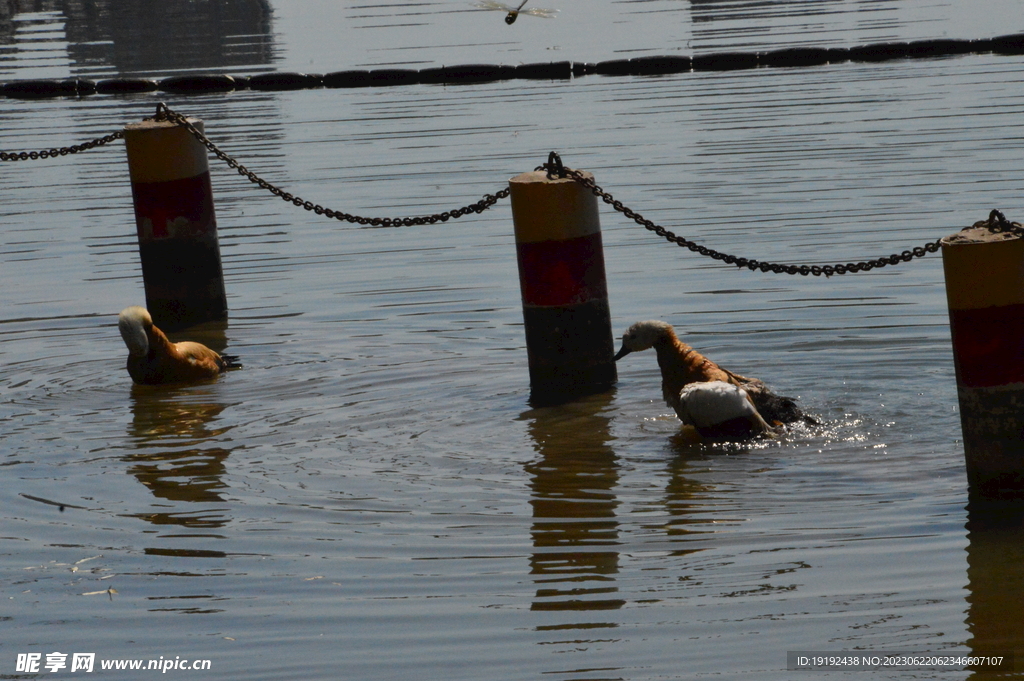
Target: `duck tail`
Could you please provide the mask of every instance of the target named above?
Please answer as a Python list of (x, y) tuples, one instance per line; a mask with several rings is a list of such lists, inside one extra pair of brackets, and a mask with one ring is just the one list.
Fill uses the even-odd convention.
[(220, 356), (222, 372), (223, 371), (242, 368), (242, 365), (238, 356), (226, 354), (221, 354)]
[(778, 423), (787, 424), (801, 421), (808, 425), (818, 425), (818, 421), (804, 412), (797, 404), (793, 398), (777, 395), (765, 391), (751, 395), (757, 409), (766, 421), (770, 423)]

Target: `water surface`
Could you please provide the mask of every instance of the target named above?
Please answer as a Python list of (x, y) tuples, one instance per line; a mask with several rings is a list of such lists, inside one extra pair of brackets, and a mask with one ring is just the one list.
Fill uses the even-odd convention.
[[(5, 600), (0, 665), (12, 675), (18, 652), (95, 652), (98, 658), (201, 658), (222, 678), (489, 679), (789, 678), (787, 650), (1009, 651), (1019, 648), (1019, 532), (965, 530), (967, 493), (939, 256), (875, 272), (822, 279), (738, 271), (671, 246), (607, 209), (601, 210), (615, 334), (637, 319), (662, 318), (713, 360), (799, 398), (823, 425), (749, 447), (687, 445), (661, 396), (653, 353), (626, 357), (614, 390), (558, 407), (531, 407), (508, 201), (483, 214), (429, 227), (372, 230), (300, 212), (211, 160), (230, 315), (227, 325), (189, 333), (240, 356), (245, 367), (209, 384), (165, 389), (132, 388), (115, 314), (144, 299), (124, 152), (119, 143), (72, 157), (4, 165), (0, 178), (0, 454), (4, 469), (0, 569)], [(0, 101), (0, 148), (13, 151), (81, 142), (152, 114), (158, 100), (205, 121), (209, 136), (243, 163), (289, 191), (337, 210), (374, 216), (426, 215), (470, 203), (544, 161), (552, 148), (637, 211), (684, 236), (736, 255), (789, 263), (830, 264), (890, 254), (945, 236), (999, 209), (1020, 220), (1019, 115), (1024, 103), (1020, 58), (970, 54), (959, 58), (664, 76), (268, 93)], [(273, 2), (269, 14), (223, 12), (219, 31), (192, 37), (197, 50), (151, 50), (134, 61), (110, 12), (86, 29), (61, 2), (4, 15), (0, 78), (171, 74), (192, 70), (241, 72), (603, 59), (625, 56), (1003, 34), (1022, 29), (1011, 5), (917, 2), (567, 2), (555, 20), (524, 17), (509, 28), (499, 14), (452, 2), (403, 6)], [(968, 678), (959, 670), (879, 671), (880, 678)], [(165, 24), (168, 37), (188, 37), (193, 20)]]

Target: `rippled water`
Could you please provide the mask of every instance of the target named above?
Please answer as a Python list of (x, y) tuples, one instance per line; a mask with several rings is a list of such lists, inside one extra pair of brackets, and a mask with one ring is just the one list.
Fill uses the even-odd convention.
[[(211, 160), (231, 320), (186, 334), (239, 354), (245, 367), (206, 385), (165, 389), (132, 388), (115, 314), (144, 299), (124, 152), (120, 143), (86, 153), (0, 168), (0, 460), (5, 474), (0, 515), (1, 673), (14, 675), (17, 653), (94, 652), (98, 658), (206, 658), (221, 678), (510, 679), (788, 678), (786, 651), (1011, 651), (1024, 647), (1019, 615), (1022, 538), (1018, 530), (966, 531), (966, 484), (939, 256), (831, 280), (737, 271), (668, 245), (609, 210), (601, 211), (615, 334), (638, 319), (663, 318), (712, 359), (798, 397), (823, 425), (750, 447), (688, 445), (660, 395), (658, 368), (651, 352), (624, 358), (615, 390), (557, 407), (531, 408), (511, 220), (506, 200), (484, 214), (430, 227), (370, 230), (299, 211)], [(158, 100), (205, 121), (209, 137), (246, 165), (294, 194), (345, 212), (384, 216), (433, 213), (471, 203), (557, 151), (625, 203), (673, 231), (728, 253), (783, 262), (826, 264), (887, 255), (945, 236), (999, 209), (1020, 220), (1023, 81), (1020, 57), (973, 55), (958, 58), (632, 78), (612, 78), (174, 97), (165, 95), (0, 101), (0, 149), (18, 151), (82, 142), (151, 115)], [(555, 20), (524, 17), (513, 26), (465, 2), (359, 6), (306, 2), (204, 16), (219, 30), (194, 31), (195, 17), (165, 23), (175, 49), (138, 39), (105, 7), (87, 22), (59, 2), (0, 12), (0, 79), (274, 69), (324, 71), (380, 65), (529, 62), (943, 37), (981, 37), (1024, 29), (1016, 5), (927, 2), (583, 2), (568, 0)], [(959, 669), (878, 672), (884, 678), (988, 677)]]

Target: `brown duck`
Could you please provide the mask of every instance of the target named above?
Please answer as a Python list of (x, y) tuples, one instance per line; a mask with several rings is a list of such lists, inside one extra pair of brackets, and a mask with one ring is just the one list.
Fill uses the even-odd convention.
[(214, 378), (228, 368), (235, 367), (234, 358), (224, 357), (201, 343), (187, 341), (174, 343), (154, 324), (151, 315), (145, 308), (134, 306), (125, 309), (119, 314), (118, 324), (121, 335), (129, 350), (127, 371), (135, 383), (148, 385), (198, 382)]
[(629, 353), (654, 348), (661, 371), (663, 396), (667, 404), (680, 413), (680, 395), (685, 387), (694, 383), (721, 382), (742, 388), (764, 421), (772, 425), (787, 424), (795, 422), (816, 423), (814, 419), (804, 414), (793, 399), (773, 394), (762, 381), (737, 374), (721, 367), (678, 339), (672, 326), (660, 321), (642, 321), (631, 325), (624, 335), (621, 348), (613, 359), (617, 360)]

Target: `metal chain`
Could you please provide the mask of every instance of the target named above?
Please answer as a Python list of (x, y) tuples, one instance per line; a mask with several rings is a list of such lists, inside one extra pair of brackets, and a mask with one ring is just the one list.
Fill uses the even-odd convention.
[(84, 143), (67, 147), (28, 152), (0, 152), (0, 161), (18, 161), (43, 159), (77, 153), (110, 143), (123, 137), (123, 133), (119, 131)]
[(253, 183), (286, 201), (304, 209), (329, 218), (347, 222), (378, 227), (392, 227), (434, 224), (474, 213), (481, 213), (494, 205), (498, 200), (508, 197), (511, 191), (506, 187), (495, 194), (487, 194), (480, 200), (467, 206), (440, 213), (424, 216), (397, 218), (372, 218), (357, 216), (327, 208), (289, 193), (261, 178), (221, 150), (182, 115), (171, 110), (162, 103), (157, 106), (157, 113), (154, 120), (166, 120), (183, 127), (222, 161)]
[(1012, 233), (1019, 238), (1024, 237), (1024, 225), (1016, 222), (1009, 221), (999, 210), (993, 209), (990, 213), (989, 218), (983, 221), (979, 221), (970, 227), (964, 229), (963, 231), (974, 228), (985, 228), (994, 233), (1000, 233), (1007, 232)]
[[(763, 272), (821, 276), (829, 276), (866, 271), (913, 260), (938, 251), (940, 247), (940, 241), (933, 241), (898, 254), (865, 261), (822, 266), (813, 265), (787, 265), (772, 263), (725, 254), (674, 234), (625, 206), (596, 184), (594, 180), (586, 177), (579, 171), (564, 167), (556, 152), (552, 152), (547, 163), (535, 169), (547, 171), (549, 179), (555, 177), (569, 177), (587, 189), (626, 217), (670, 242), (702, 255), (733, 265)], [(995, 232), (1009, 231), (1020, 237), (1024, 237), (1024, 226), (1008, 221), (999, 210), (992, 210), (988, 220), (975, 223), (974, 227), (986, 227)]]
[[(938, 251), (941, 242), (933, 241), (901, 253), (866, 261), (822, 266), (778, 264), (729, 255), (679, 236), (630, 209), (579, 171), (564, 166), (558, 154), (551, 151), (547, 163), (537, 167), (536, 171), (546, 171), (549, 178), (571, 178), (628, 218), (671, 243), (721, 262), (764, 272), (822, 276), (829, 276), (866, 271), (913, 260)], [(474, 213), (480, 214), (511, 194), (507, 187), (493, 194), (485, 194), (482, 199), (470, 205), (441, 213), (424, 216), (397, 218), (367, 218), (332, 210), (289, 193), (261, 178), (221, 150), (182, 115), (159, 103), (154, 120), (166, 120), (183, 127), (211, 152), (251, 182), (292, 204), (328, 218), (375, 227), (392, 227), (434, 224)], [(67, 155), (101, 146), (123, 138), (123, 133), (118, 131), (82, 144), (33, 152), (0, 153), (0, 161), (34, 160)], [(1024, 239), (1024, 225), (1010, 221), (998, 210), (992, 210), (987, 220), (977, 222), (967, 229), (984, 227), (995, 233), (1008, 232)]]

